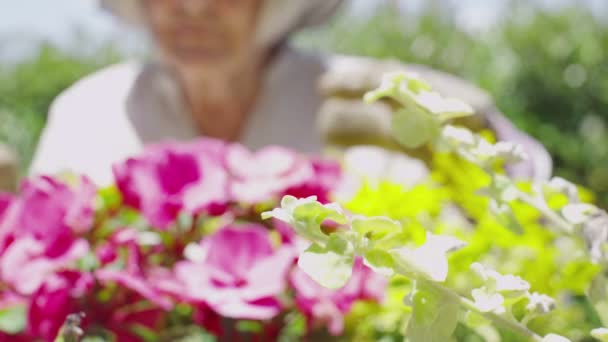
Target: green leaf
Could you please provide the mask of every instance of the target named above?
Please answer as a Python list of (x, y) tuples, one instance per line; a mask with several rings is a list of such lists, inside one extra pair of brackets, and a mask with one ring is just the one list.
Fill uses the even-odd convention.
[(608, 342), (608, 329), (606, 328), (598, 328), (592, 330), (591, 333), (592, 336), (602, 342)]
[(82, 258), (78, 260), (78, 269), (84, 271), (91, 271), (99, 267), (100, 263), (96, 256), (94, 252), (90, 252), (86, 254), (85, 254)]
[(396, 111), (393, 115), (392, 120), (392, 133), (400, 144), (407, 148), (416, 148), (434, 140), (440, 133), (441, 126), (439, 122), (432, 114), (425, 111), (416, 106), (413, 106)]
[(605, 326), (608, 326), (608, 282), (605, 275), (599, 274), (593, 281), (589, 290), (588, 294), (590, 301), (594, 307), (600, 319)]
[(408, 89), (414, 93), (417, 94), (422, 92), (425, 91), (427, 92), (432, 90), (429, 84), (425, 81), (419, 78), (413, 77), (411, 77), (407, 80), (408, 84)]
[(80, 342), (107, 342), (107, 340), (101, 337), (97, 336), (85, 336), (87, 337), (83, 337)]
[(344, 225), (347, 221), (339, 206), (332, 204), (325, 205), (315, 201), (316, 202), (305, 203), (298, 206), (293, 210), (293, 215), (296, 220), (308, 221), (312, 221), (319, 224), (326, 220), (331, 220)]
[(443, 282), (447, 278), (448, 270), (448, 262), (446, 253), (462, 248), (465, 243), (453, 237), (428, 234), (426, 243), (415, 249), (408, 248), (406, 247), (390, 251), (395, 261), (395, 270), (399, 273), (406, 276), (421, 276), (429, 280), (439, 282)]
[(483, 316), (477, 313), (472, 311), (468, 311), (465, 316), (464, 321), (467, 326), (471, 328), (475, 328), (491, 324), (491, 321)]
[(343, 239), (337, 234), (333, 233), (330, 237), (325, 247), (315, 244), (311, 245), (307, 250), (300, 255), (298, 262), (299, 267), (314, 280), (325, 287), (333, 289), (343, 287), (351, 277), (354, 259), (354, 249), (351, 243)]
[(394, 270), (395, 264), (392, 256), (388, 252), (378, 249), (373, 249), (364, 254), (365, 264), (371, 268), (376, 272), (383, 275), (387, 276), (391, 276), (394, 274)]
[(241, 320), (237, 322), (237, 330), (241, 332), (254, 333), (259, 333), (262, 331), (263, 327), (261, 323), (261, 322), (249, 320)]
[(346, 216), (344, 215), (340, 206), (336, 204), (322, 204), (316, 200), (315, 196), (303, 199), (297, 199), (292, 196), (285, 196), (281, 202), (281, 208), (276, 208), (269, 212), (262, 213), (262, 218), (267, 219), (272, 217), (291, 224), (298, 234), (303, 237), (312, 241), (321, 242), (325, 243), (327, 236), (321, 229), (321, 224), (326, 220), (331, 220), (339, 224), (343, 224), (347, 222)]
[(25, 329), (26, 325), (26, 307), (23, 305), (20, 305), (12, 307), (0, 310), (0, 331), (9, 334), (16, 334), (21, 332)]
[(297, 311), (293, 311), (286, 314), (283, 321), (283, 327), (277, 341), (282, 342), (287, 342), (303, 340), (303, 339), (307, 332), (307, 324), (306, 317), (301, 313)]
[(407, 336), (411, 341), (422, 342), (442, 342), (449, 341), (455, 330), (458, 322), (459, 304), (459, 300), (457, 297), (437, 291), (431, 288), (417, 288), (411, 296), (412, 308), (412, 317), (409, 322), (407, 330)]
[(218, 339), (212, 335), (202, 328), (198, 326), (182, 326), (177, 326), (167, 331), (164, 331), (160, 337), (157, 336), (157, 340), (163, 341), (182, 342), (214, 342)]
[(295, 196), (287, 195), (282, 198), (280, 208), (276, 208), (271, 211), (265, 212), (261, 214), (262, 219), (266, 220), (274, 217), (279, 220), (289, 223), (293, 223), (293, 214), (296, 207), (302, 204), (316, 202), (317, 198), (313, 196), (303, 199), (297, 199)]
[(373, 241), (379, 240), (392, 233), (399, 233), (402, 229), (401, 224), (398, 222), (386, 217), (358, 217), (352, 220), (352, 226), (353, 230)]
[(112, 186), (104, 188), (98, 190), (98, 196), (102, 209), (112, 209), (117, 208), (121, 205), (122, 201), (122, 194), (116, 186)]
[(399, 89), (401, 86), (402, 82), (407, 81), (408, 75), (404, 73), (394, 73), (392, 74), (388, 74), (383, 77), (381, 84), (377, 89), (372, 90), (368, 92), (364, 95), (364, 101), (367, 103), (372, 103), (386, 97), (399, 97)]
[(520, 235), (524, 234), (524, 228), (515, 215), (512, 208), (510, 204), (506, 203), (501, 203), (491, 198), (489, 205), (489, 209), (494, 215), (497, 222), (515, 234)]

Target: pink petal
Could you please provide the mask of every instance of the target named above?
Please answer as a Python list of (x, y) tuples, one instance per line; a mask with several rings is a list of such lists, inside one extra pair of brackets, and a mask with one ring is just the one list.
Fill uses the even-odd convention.
[(215, 311), (223, 316), (233, 318), (240, 319), (263, 320), (270, 319), (277, 315), (281, 310), (281, 305), (276, 299), (270, 298), (260, 300), (256, 302), (250, 302), (242, 301), (237, 298), (232, 297), (231, 299), (225, 302), (214, 304), (210, 304), (210, 307)]
[(154, 288), (142, 277), (127, 273), (121, 270), (105, 269), (100, 269), (95, 272), (95, 275), (98, 280), (104, 284), (114, 282), (135, 292), (164, 310), (169, 310), (173, 307), (173, 303)]
[(232, 175), (238, 178), (247, 179), (265, 177), (280, 176), (289, 172), (297, 162), (297, 154), (290, 150), (279, 146), (269, 146), (255, 153), (250, 152), (247, 148), (239, 144), (233, 144), (229, 146), (226, 158), (227, 167)]
[(290, 247), (284, 247), (276, 252), (272, 255), (258, 262), (252, 267), (247, 276), (247, 286), (241, 291), (241, 298), (248, 300), (254, 300), (260, 298), (278, 296), (285, 289), (286, 285), (287, 274), (293, 265), (297, 256), (297, 251)]
[(207, 258), (205, 264), (209, 267), (216, 269), (222, 270), (237, 277), (244, 278), (252, 265), (267, 256), (272, 254), (272, 246), (269, 239), (268, 231), (264, 226), (253, 224), (238, 226), (229, 226), (221, 229), (213, 235), (202, 241), (203, 248), (208, 248)]
[(46, 248), (42, 242), (31, 238), (20, 238), (10, 245), (3, 256), (0, 260), (0, 275), (3, 280), (13, 286), (17, 292), (26, 295), (30, 295), (38, 289), (48, 276), (56, 271), (61, 269), (85, 255), (88, 251), (88, 243), (84, 240), (78, 240), (71, 244), (66, 253), (55, 258), (50, 258), (45, 255)]

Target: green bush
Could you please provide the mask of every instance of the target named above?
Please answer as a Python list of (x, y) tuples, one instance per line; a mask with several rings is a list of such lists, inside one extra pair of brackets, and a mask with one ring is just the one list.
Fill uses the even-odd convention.
[(298, 40), (301, 45), (340, 53), (362, 55), (378, 58), (394, 58), (410, 63), (425, 64), (463, 77), (485, 89), (493, 95), (498, 107), (520, 127), (544, 143), (554, 157), (557, 174), (584, 184), (598, 193), (603, 204), (608, 205), (608, 66), (605, 62), (605, 53), (608, 49), (608, 27), (587, 10), (570, 8), (554, 12), (547, 12), (535, 9), (528, 4), (522, 7), (512, 6), (501, 22), (488, 32), (475, 36), (469, 34), (456, 24), (448, 13), (442, 13), (441, 8), (429, 6), (420, 16), (401, 15), (388, 5), (379, 7), (376, 13), (368, 17), (341, 16), (325, 31), (302, 35)]

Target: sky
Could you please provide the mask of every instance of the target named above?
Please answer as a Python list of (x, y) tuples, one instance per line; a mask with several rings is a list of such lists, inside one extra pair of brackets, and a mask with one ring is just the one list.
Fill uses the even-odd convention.
[[(106, 40), (116, 40), (127, 45), (132, 43), (134, 35), (125, 26), (121, 25), (108, 14), (99, 9), (97, 0), (0, 0), (0, 58), (19, 56), (25, 53), (35, 45), (40, 39), (49, 40), (59, 45), (66, 46), (75, 42), (74, 35), (77, 30), (87, 33), (87, 37), (92, 37), (100, 42)], [(457, 5), (458, 10), (455, 14), (458, 21), (475, 29), (482, 29), (492, 23), (500, 14), (504, 0), (449, 0)], [(551, 8), (562, 3), (572, 2), (590, 4), (606, 14), (608, 0), (536, 0)], [(349, 0), (352, 9), (357, 12), (362, 13), (381, 0)], [(424, 0), (400, 0), (404, 6), (416, 9)]]

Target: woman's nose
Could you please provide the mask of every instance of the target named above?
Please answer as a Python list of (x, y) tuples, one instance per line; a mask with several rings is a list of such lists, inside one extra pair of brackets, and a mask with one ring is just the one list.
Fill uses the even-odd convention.
[(179, 3), (183, 12), (189, 16), (197, 16), (205, 12), (217, 0), (180, 0)]

